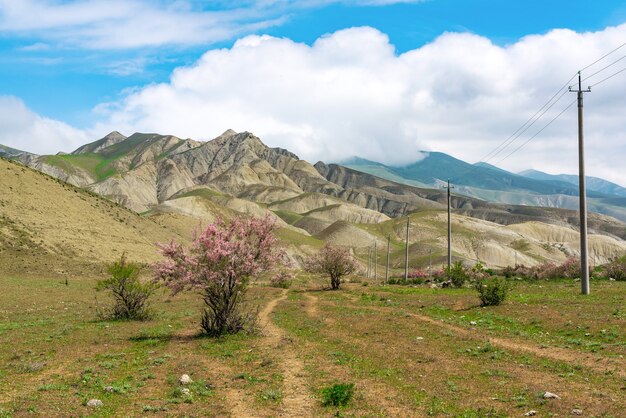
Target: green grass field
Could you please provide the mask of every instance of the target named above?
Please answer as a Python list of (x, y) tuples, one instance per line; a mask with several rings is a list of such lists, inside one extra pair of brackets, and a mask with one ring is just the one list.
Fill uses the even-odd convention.
[[(570, 416), (573, 409), (582, 409), (584, 416), (621, 417), (626, 409), (626, 282), (593, 281), (591, 296), (579, 296), (579, 284), (571, 281), (515, 283), (508, 299), (502, 306), (482, 308), (472, 289), (432, 289), (427, 286), (383, 286), (356, 278), (338, 291), (322, 291), (325, 281), (301, 274), (287, 292), (257, 283), (248, 292), (248, 303), (262, 312), (258, 332), (215, 339), (198, 336), (201, 301), (197, 294), (187, 293), (172, 297), (161, 291), (152, 303), (156, 318), (143, 322), (98, 321), (97, 311), (108, 302), (105, 294), (93, 291), (96, 277), (71, 277), (67, 286), (60, 278), (0, 278), (0, 416), (356, 416), (447, 416), (454, 417), (521, 416), (534, 409), (538, 416)], [(346, 407), (323, 406), (323, 389), (337, 383), (355, 383), (354, 395)], [(194, 379), (187, 396), (177, 381), (184, 372)], [(95, 409), (86, 406), (88, 399), (102, 399), (103, 407)], [(545, 391), (556, 393), (562, 399), (543, 399)]]

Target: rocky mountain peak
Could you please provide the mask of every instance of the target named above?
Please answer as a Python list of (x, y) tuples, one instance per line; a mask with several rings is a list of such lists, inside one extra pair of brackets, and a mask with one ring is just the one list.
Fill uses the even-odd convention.
[(113, 131), (100, 139), (91, 143), (81, 146), (70, 154), (76, 154), (95, 153), (109, 147), (119, 143), (127, 139), (127, 137), (117, 131)]

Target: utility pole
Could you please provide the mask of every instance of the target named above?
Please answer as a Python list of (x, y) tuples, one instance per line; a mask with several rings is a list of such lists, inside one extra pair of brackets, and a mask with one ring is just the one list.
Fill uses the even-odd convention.
[(374, 280), (377, 280), (377, 241), (375, 241), (374, 244)]
[(410, 219), (407, 215), (406, 235), (406, 239), (405, 260), (405, 276), (404, 274), (405, 283), (408, 279), (408, 275), (409, 255), (409, 225)]
[(431, 278), (432, 272), (432, 249), (433, 248), (429, 249), (429, 268), (428, 270), (429, 278)]
[(390, 251), (390, 236), (388, 236), (387, 251), (386, 265), (385, 276), (385, 284), (388, 284), (389, 276), (389, 271)]
[(368, 247), (368, 263), (367, 278), (369, 279), (371, 276), (371, 247)]
[(586, 183), (584, 161), (584, 141), (583, 118), (583, 96), (585, 92), (591, 92), (590, 87), (586, 90), (582, 90), (581, 72), (579, 70), (578, 75), (578, 90), (573, 90), (570, 85), (569, 92), (577, 92), (578, 106), (578, 136), (579, 158), (579, 197), (580, 219), (580, 249), (581, 271), (581, 293), (587, 295), (590, 293), (589, 284), (588, 254), (587, 225)]
[(450, 180), (448, 179), (447, 183), (447, 187), (445, 187), (447, 190), (447, 200), (448, 216), (447, 221), (448, 225), (447, 234), (448, 249), (447, 258), (448, 271), (450, 271), (451, 266), (452, 262), (451, 241), (451, 188), (455, 188), (450, 186)]

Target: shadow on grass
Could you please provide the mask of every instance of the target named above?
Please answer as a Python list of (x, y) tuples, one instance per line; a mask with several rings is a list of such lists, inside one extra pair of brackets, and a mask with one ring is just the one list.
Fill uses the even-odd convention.
[(160, 334), (156, 335), (144, 334), (136, 336), (129, 337), (128, 340), (134, 342), (157, 342), (162, 343), (174, 341), (191, 341), (203, 339), (209, 339), (213, 337), (199, 331), (198, 332), (187, 334)]

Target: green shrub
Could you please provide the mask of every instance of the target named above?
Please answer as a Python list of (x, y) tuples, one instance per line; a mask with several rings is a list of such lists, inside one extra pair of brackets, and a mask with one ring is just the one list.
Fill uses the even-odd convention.
[(505, 279), (497, 278), (489, 278), (491, 279), (486, 279), (475, 282), (474, 286), (478, 293), (481, 301), (481, 306), (496, 306), (501, 304), (505, 299), (509, 290), (509, 286)]
[(108, 318), (115, 319), (140, 320), (149, 319), (150, 315), (148, 300), (158, 287), (153, 282), (142, 282), (138, 277), (140, 270), (139, 265), (127, 261), (125, 252), (119, 260), (115, 262), (108, 267), (109, 278), (97, 281), (96, 291), (104, 290), (108, 291), (113, 298), (114, 303), (109, 312), (101, 315)]
[(446, 274), (448, 278), (451, 282), (453, 286), (458, 287), (462, 287), (465, 282), (468, 278), (468, 274), (466, 269), (461, 261), (453, 262), (453, 265), (449, 268), (446, 267)]
[(322, 402), (323, 406), (344, 406), (348, 404), (352, 397), (354, 393), (354, 386), (353, 382), (348, 384), (335, 384), (332, 386), (322, 389)]

